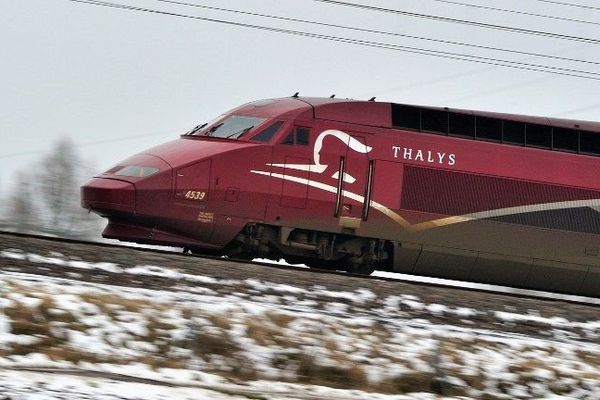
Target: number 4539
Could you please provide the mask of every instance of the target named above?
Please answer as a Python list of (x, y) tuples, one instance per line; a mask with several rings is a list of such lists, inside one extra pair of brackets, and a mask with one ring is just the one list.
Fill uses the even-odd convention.
[(187, 191), (184, 197), (187, 199), (192, 200), (203, 200), (206, 196), (206, 192), (202, 191)]

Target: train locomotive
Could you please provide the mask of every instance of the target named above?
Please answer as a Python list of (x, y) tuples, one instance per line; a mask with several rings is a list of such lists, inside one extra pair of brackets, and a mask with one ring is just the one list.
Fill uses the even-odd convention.
[(82, 206), (108, 219), (103, 237), (146, 244), (177, 246), (195, 253), (223, 254), (238, 258), (265, 257), (364, 274), (379, 270), (600, 297), (600, 123), (380, 102), (294, 96), (252, 102), (229, 111), (212, 122), (197, 127), (177, 139), (132, 156), (82, 186)]

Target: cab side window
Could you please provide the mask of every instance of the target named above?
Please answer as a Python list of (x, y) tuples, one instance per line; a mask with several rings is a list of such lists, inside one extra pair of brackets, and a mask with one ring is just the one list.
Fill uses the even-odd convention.
[(295, 131), (296, 135), (296, 143), (297, 145), (308, 146), (309, 144), (309, 129), (305, 128), (298, 127)]
[(277, 121), (271, 125), (261, 132), (254, 136), (251, 140), (263, 142), (267, 142), (271, 140), (271, 139), (278, 131), (284, 123), (284, 121)]
[(310, 143), (310, 129), (302, 127), (295, 127), (293, 131), (288, 134), (283, 141), (282, 144), (289, 145), (308, 146)]
[(282, 143), (286, 145), (294, 145), (294, 132), (292, 132), (288, 134)]

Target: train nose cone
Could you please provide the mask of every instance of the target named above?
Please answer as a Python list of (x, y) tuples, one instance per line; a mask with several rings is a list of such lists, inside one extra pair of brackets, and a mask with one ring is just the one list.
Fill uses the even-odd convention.
[(133, 214), (135, 211), (135, 189), (133, 184), (122, 180), (98, 178), (94, 178), (81, 187), (81, 206), (89, 210), (93, 210), (104, 216), (119, 214)]

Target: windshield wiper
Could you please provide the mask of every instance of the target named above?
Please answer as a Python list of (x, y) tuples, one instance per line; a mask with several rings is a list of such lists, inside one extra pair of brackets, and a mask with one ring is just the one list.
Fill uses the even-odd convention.
[(225, 137), (225, 139), (228, 139), (236, 135), (237, 135), (236, 138), (240, 137), (246, 133), (254, 127), (255, 126), (251, 126), (238, 131), (233, 133)]
[(192, 135), (199, 131), (207, 125), (207, 123), (203, 123), (203, 124), (198, 125), (191, 130), (184, 134), (185, 136)]
[(217, 130), (222, 126), (223, 126), (224, 123), (222, 122), (212, 127), (207, 134), (211, 134), (215, 132)]

